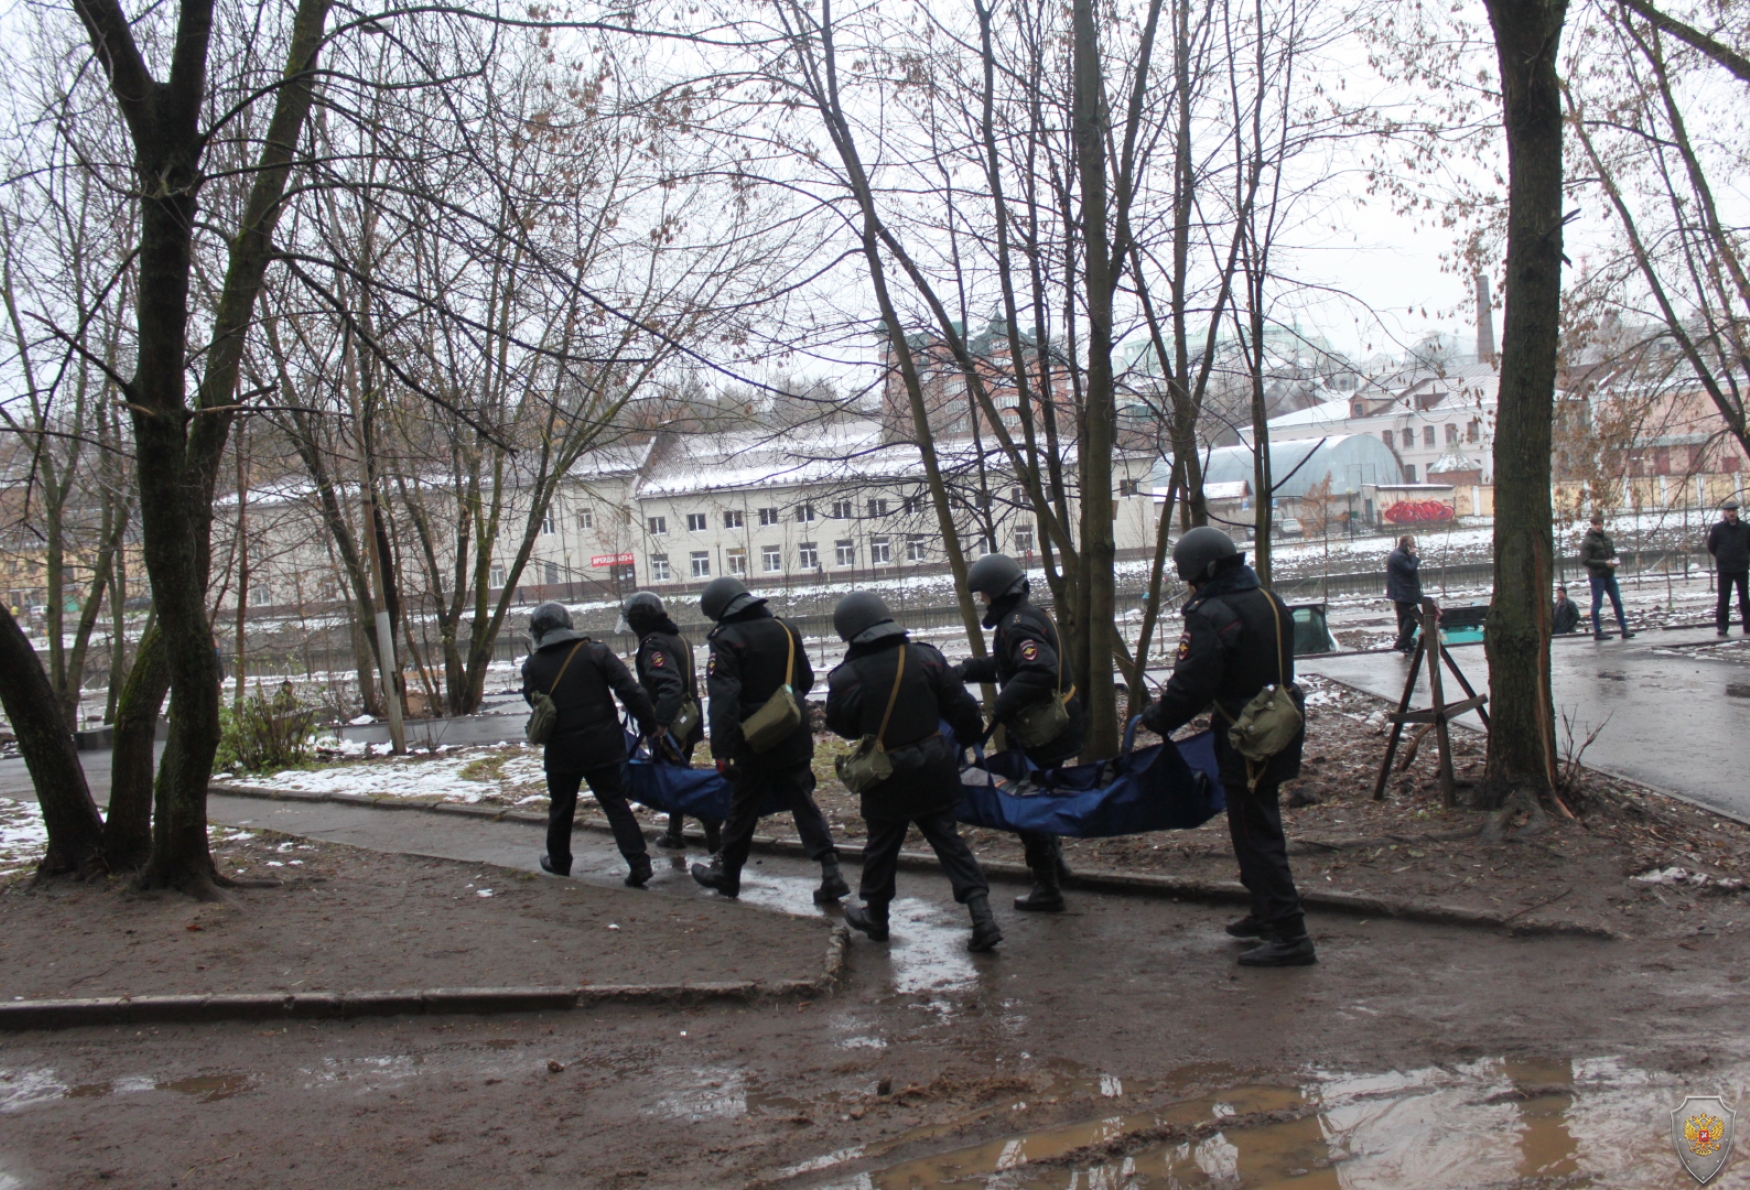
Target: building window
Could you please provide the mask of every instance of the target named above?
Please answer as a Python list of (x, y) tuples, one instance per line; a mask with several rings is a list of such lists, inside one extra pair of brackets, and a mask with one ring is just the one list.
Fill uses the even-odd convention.
[(907, 560), (911, 562), (922, 562), (928, 560), (928, 538), (923, 535), (908, 535), (906, 546)]
[(1014, 535), (1015, 548), (1018, 553), (1029, 554), (1034, 551), (1034, 530), (1030, 527), (1016, 529)]
[(852, 502), (848, 500), (833, 501), (831, 513), (832, 519), (852, 519), (854, 515)]
[(555, 519), (551, 509), (543, 514), (541, 525), (541, 534), (552, 534), (555, 530)]
[(910, 516), (918, 514), (922, 509), (923, 503), (921, 497), (917, 496), (904, 497), (902, 508), (905, 515)]
[(1141, 481), (1134, 479), (1120, 480), (1118, 493), (1120, 498), (1140, 496)]
[(767, 573), (778, 573), (782, 571), (782, 554), (781, 547), (775, 546), (763, 546), (761, 550), (762, 556), (762, 570)]
[(648, 557), (653, 581), (663, 582), (670, 581), (671, 575), (668, 557), (664, 554), (653, 554)]
[(747, 552), (745, 548), (732, 548), (725, 552), (727, 574), (735, 576), (745, 576), (747, 572)]
[(888, 500), (884, 498), (875, 498), (867, 500), (867, 515), (871, 518), (884, 517), (888, 515)]
[(744, 513), (739, 510), (725, 510), (723, 514), (723, 528), (728, 529), (741, 529), (744, 525)]
[(855, 566), (855, 548), (854, 541), (846, 539), (840, 539), (835, 542), (836, 565), (846, 567)]
[(579, 509), (576, 514), (577, 518), (577, 528), (580, 530), (588, 530), (593, 529), (593, 510), (587, 509)]
[(795, 520), (799, 523), (813, 523), (817, 517), (812, 503), (804, 503), (797, 506), (795, 510)]
[(711, 573), (709, 552), (704, 551), (690, 551), (690, 557), (692, 578), (709, 578)]
[(1466, 440), (1471, 443), (1478, 443), (1480, 440), (1480, 421), (1473, 419), (1468, 423), (1466, 433)]
[(1417, 467), (1413, 464), (1405, 464), (1404, 468), (1405, 476), (1405, 482), (1413, 484), (1418, 483), (1417, 472)]
[(870, 559), (871, 565), (884, 565), (891, 564), (892, 559), (891, 554), (890, 540), (886, 537), (872, 537), (870, 541)]
[(813, 542), (802, 542), (798, 548), (798, 569), (805, 571), (811, 571), (818, 570), (820, 566), (817, 544)]
[(1358, 418), (1364, 416), (1364, 405), (1362, 401), (1357, 401), (1352, 402), (1351, 409), (1352, 416)]
[(1427, 447), (1432, 447), (1436, 445), (1436, 433), (1434, 425), (1428, 425), (1423, 428), (1423, 444)]
[(663, 536), (667, 534), (666, 516), (651, 516), (647, 518), (648, 533), (653, 536)]
[(545, 585), (557, 585), (560, 581), (560, 567), (558, 563), (550, 561), (544, 563)]
[(758, 523), (762, 526), (773, 526), (779, 523), (780, 516), (779, 509), (772, 507), (763, 507), (758, 510)]
[(986, 555), (998, 553), (998, 547), (995, 530), (982, 533), (980, 540), (980, 553)]
[(1455, 424), (1449, 423), (1445, 426), (1445, 441), (1447, 445), (1456, 445), (1459, 440), (1459, 432), (1458, 428)]
[(1401, 443), (1404, 448), (1412, 448), (1415, 444), (1415, 436), (1413, 428), (1406, 428), (1401, 433)]
[(690, 532), (704, 532), (707, 528), (707, 515), (702, 513), (688, 513), (687, 518), (687, 527)]
[(505, 568), (501, 565), (493, 565), (490, 569), (490, 586), (496, 588), (502, 588), (505, 582)]
[(1381, 436), (1384, 443), (1389, 448), (1394, 447), (1394, 436), (1392, 431), (1388, 430), (1381, 431)]

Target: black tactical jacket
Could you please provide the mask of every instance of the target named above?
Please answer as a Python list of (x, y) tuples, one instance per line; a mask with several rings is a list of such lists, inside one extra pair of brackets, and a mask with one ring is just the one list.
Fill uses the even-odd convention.
[[(637, 678), (652, 700), (655, 719), (659, 726), (671, 725), (687, 696), (700, 703), (692, 648), (671, 621), (665, 620), (661, 626), (643, 635), (634, 658)], [(695, 746), (704, 739), (704, 725), (702, 717), (687, 739), (679, 741), (685, 750)]]
[[(1294, 682), (1292, 615), (1279, 599), (1262, 589), (1254, 571), (1243, 565), (1224, 571), (1202, 586), (1184, 609), (1185, 629), (1179, 642), (1175, 668), (1160, 699), (1143, 710), (1142, 724), (1165, 737), (1213, 706), (1218, 707), (1212, 723), (1223, 782), (1231, 794), (1246, 787), (1246, 762), (1228, 743), (1228, 729), (1246, 705), (1265, 685)], [(1273, 784), (1299, 775), (1305, 725), (1293, 742), (1269, 762), (1262, 779)]]
[[(656, 726), (652, 701), (620, 660), (605, 644), (573, 636), (540, 648), (524, 661), (522, 693), (531, 704), (534, 691), (550, 692), (557, 712), (556, 726), (544, 749), (545, 768), (550, 772), (576, 773), (620, 762), (626, 758), (625, 738), (614, 696), (631, 712), (641, 733), (648, 733)], [(568, 666), (564, 663), (576, 645), (577, 649)]]
[(894, 767), (894, 775), (861, 795), (861, 813), (868, 820), (911, 818), (953, 809), (959, 797), (958, 750), (939, 734), (939, 722), (946, 719), (962, 746), (976, 742), (983, 730), (979, 704), (954, 676), (938, 649), (894, 635), (849, 648), (845, 660), (829, 674), (826, 725), (832, 732), (852, 741), (878, 732), (895, 686), (901, 649), (905, 649), (905, 668), (883, 740)]
[(812, 736), (806, 716), (790, 738), (763, 753), (755, 754), (742, 737), (741, 722), (756, 713), (785, 681), (787, 640), (795, 642), (791, 685), (799, 704), (813, 685), (814, 675), (799, 633), (760, 603), (723, 620), (709, 635), (710, 658), (707, 669), (711, 756), (730, 761), (740, 766), (774, 770), (806, 763), (814, 757)]
[[(990, 656), (968, 660), (958, 668), (965, 682), (996, 682), (1001, 689), (993, 710), (993, 721), (1007, 724), (1018, 710), (1059, 696), (1060, 639), (1055, 622), (1040, 609), (1032, 605), (1024, 593), (993, 602), (984, 622), (994, 629)], [(1066, 704), (1071, 720), (1058, 737), (1045, 746), (1027, 751), (1030, 760), (1044, 768), (1059, 764), (1081, 752), (1083, 733), (1081, 698), (1077, 693)], [(1067, 673), (1061, 681), (1061, 693), (1070, 693), (1074, 684)]]

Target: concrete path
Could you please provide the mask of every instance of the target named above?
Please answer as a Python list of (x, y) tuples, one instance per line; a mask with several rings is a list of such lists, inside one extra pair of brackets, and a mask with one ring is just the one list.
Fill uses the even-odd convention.
[[(1735, 660), (1710, 655), (1717, 640), (1711, 628), (1644, 632), (1632, 640), (1595, 641), (1589, 636), (1559, 637), (1552, 644), (1552, 681), (1558, 716), (1558, 748), (1565, 744), (1559, 719), (1564, 712), (1572, 716), (1576, 747), (1595, 728), (1603, 727), (1583, 758), (1587, 765), (1663, 789), (1743, 822), (1750, 822), (1750, 784), (1741, 768), (1743, 732), (1750, 727), (1750, 652), (1734, 644)], [(1338, 680), (1396, 702), (1401, 696), (1410, 660), (1392, 653), (1306, 658), (1301, 670)], [(1475, 689), (1486, 693), (1490, 674), (1482, 646), (1457, 647), (1451, 654)], [(1417, 685), (1414, 707), (1427, 707), (1430, 701), (1425, 665)], [(1462, 691), (1446, 672), (1445, 691), (1449, 703), (1464, 698)], [(1474, 714), (1460, 720), (1480, 727)]]

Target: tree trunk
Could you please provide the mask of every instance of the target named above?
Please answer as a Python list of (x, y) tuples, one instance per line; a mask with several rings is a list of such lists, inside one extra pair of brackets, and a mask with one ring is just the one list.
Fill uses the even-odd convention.
[(62, 716), (59, 702), (40, 660), (8, 609), (0, 604), (0, 702), (12, 727), (38, 797), (49, 839), (48, 849), (37, 870), (38, 879), (78, 871), (96, 857), (101, 844), (103, 825), (85, 779), (72, 736)]
[(1555, 748), (1550, 671), (1550, 585), (1553, 571), (1551, 448), (1561, 291), (1562, 237), (1562, 116), (1556, 60), (1567, 0), (1486, 0), (1501, 69), (1509, 165), (1509, 197), (1505, 300), (1497, 428), (1493, 445), (1496, 500), (1494, 535), (1494, 592), (1485, 639), (1490, 669), (1491, 721), (1485, 777), (1486, 798), (1500, 806), (1516, 789), (1546, 794), (1555, 782)]
[(1079, 612), (1086, 644), (1086, 667), (1084, 760), (1101, 760), (1116, 755), (1119, 749), (1113, 658), (1116, 644), (1115, 552), (1112, 477), (1116, 414), (1112, 361), (1114, 272), (1120, 262), (1114, 260), (1108, 230), (1107, 143), (1109, 124), (1093, 0), (1075, 0), (1073, 9), (1074, 139), (1079, 166), (1085, 255), (1084, 278), (1088, 321), (1085, 414), (1080, 446), (1083, 581)]
[(144, 865), (151, 851), (154, 766), (156, 726), (169, 686), (169, 672), (162, 634), (154, 624), (145, 631), (118, 701), (114, 722), (111, 784), (102, 845), (104, 860), (111, 871), (136, 870)]

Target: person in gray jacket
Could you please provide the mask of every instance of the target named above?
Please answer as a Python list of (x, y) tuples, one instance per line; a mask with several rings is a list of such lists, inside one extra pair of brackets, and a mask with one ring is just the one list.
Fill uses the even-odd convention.
[(1590, 527), (1580, 543), (1580, 559), (1587, 569), (1591, 591), (1591, 617), (1595, 640), (1601, 641), (1606, 638), (1600, 617), (1604, 598), (1608, 596), (1613, 606), (1622, 637), (1626, 640), (1636, 636), (1627, 627), (1616, 573), (1618, 562), (1613, 542), (1604, 529), (1604, 518), (1602, 512), (1594, 512), (1590, 519)]
[(1729, 500), (1722, 507), (1722, 520), (1711, 527), (1706, 546), (1716, 562), (1718, 597), (1716, 609), (1716, 629), (1720, 638), (1729, 635), (1732, 590), (1737, 589), (1741, 623), (1746, 634), (1750, 636), (1750, 591), (1746, 588), (1750, 580), (1750, 525), (1740, 519), (1738, 502)]

